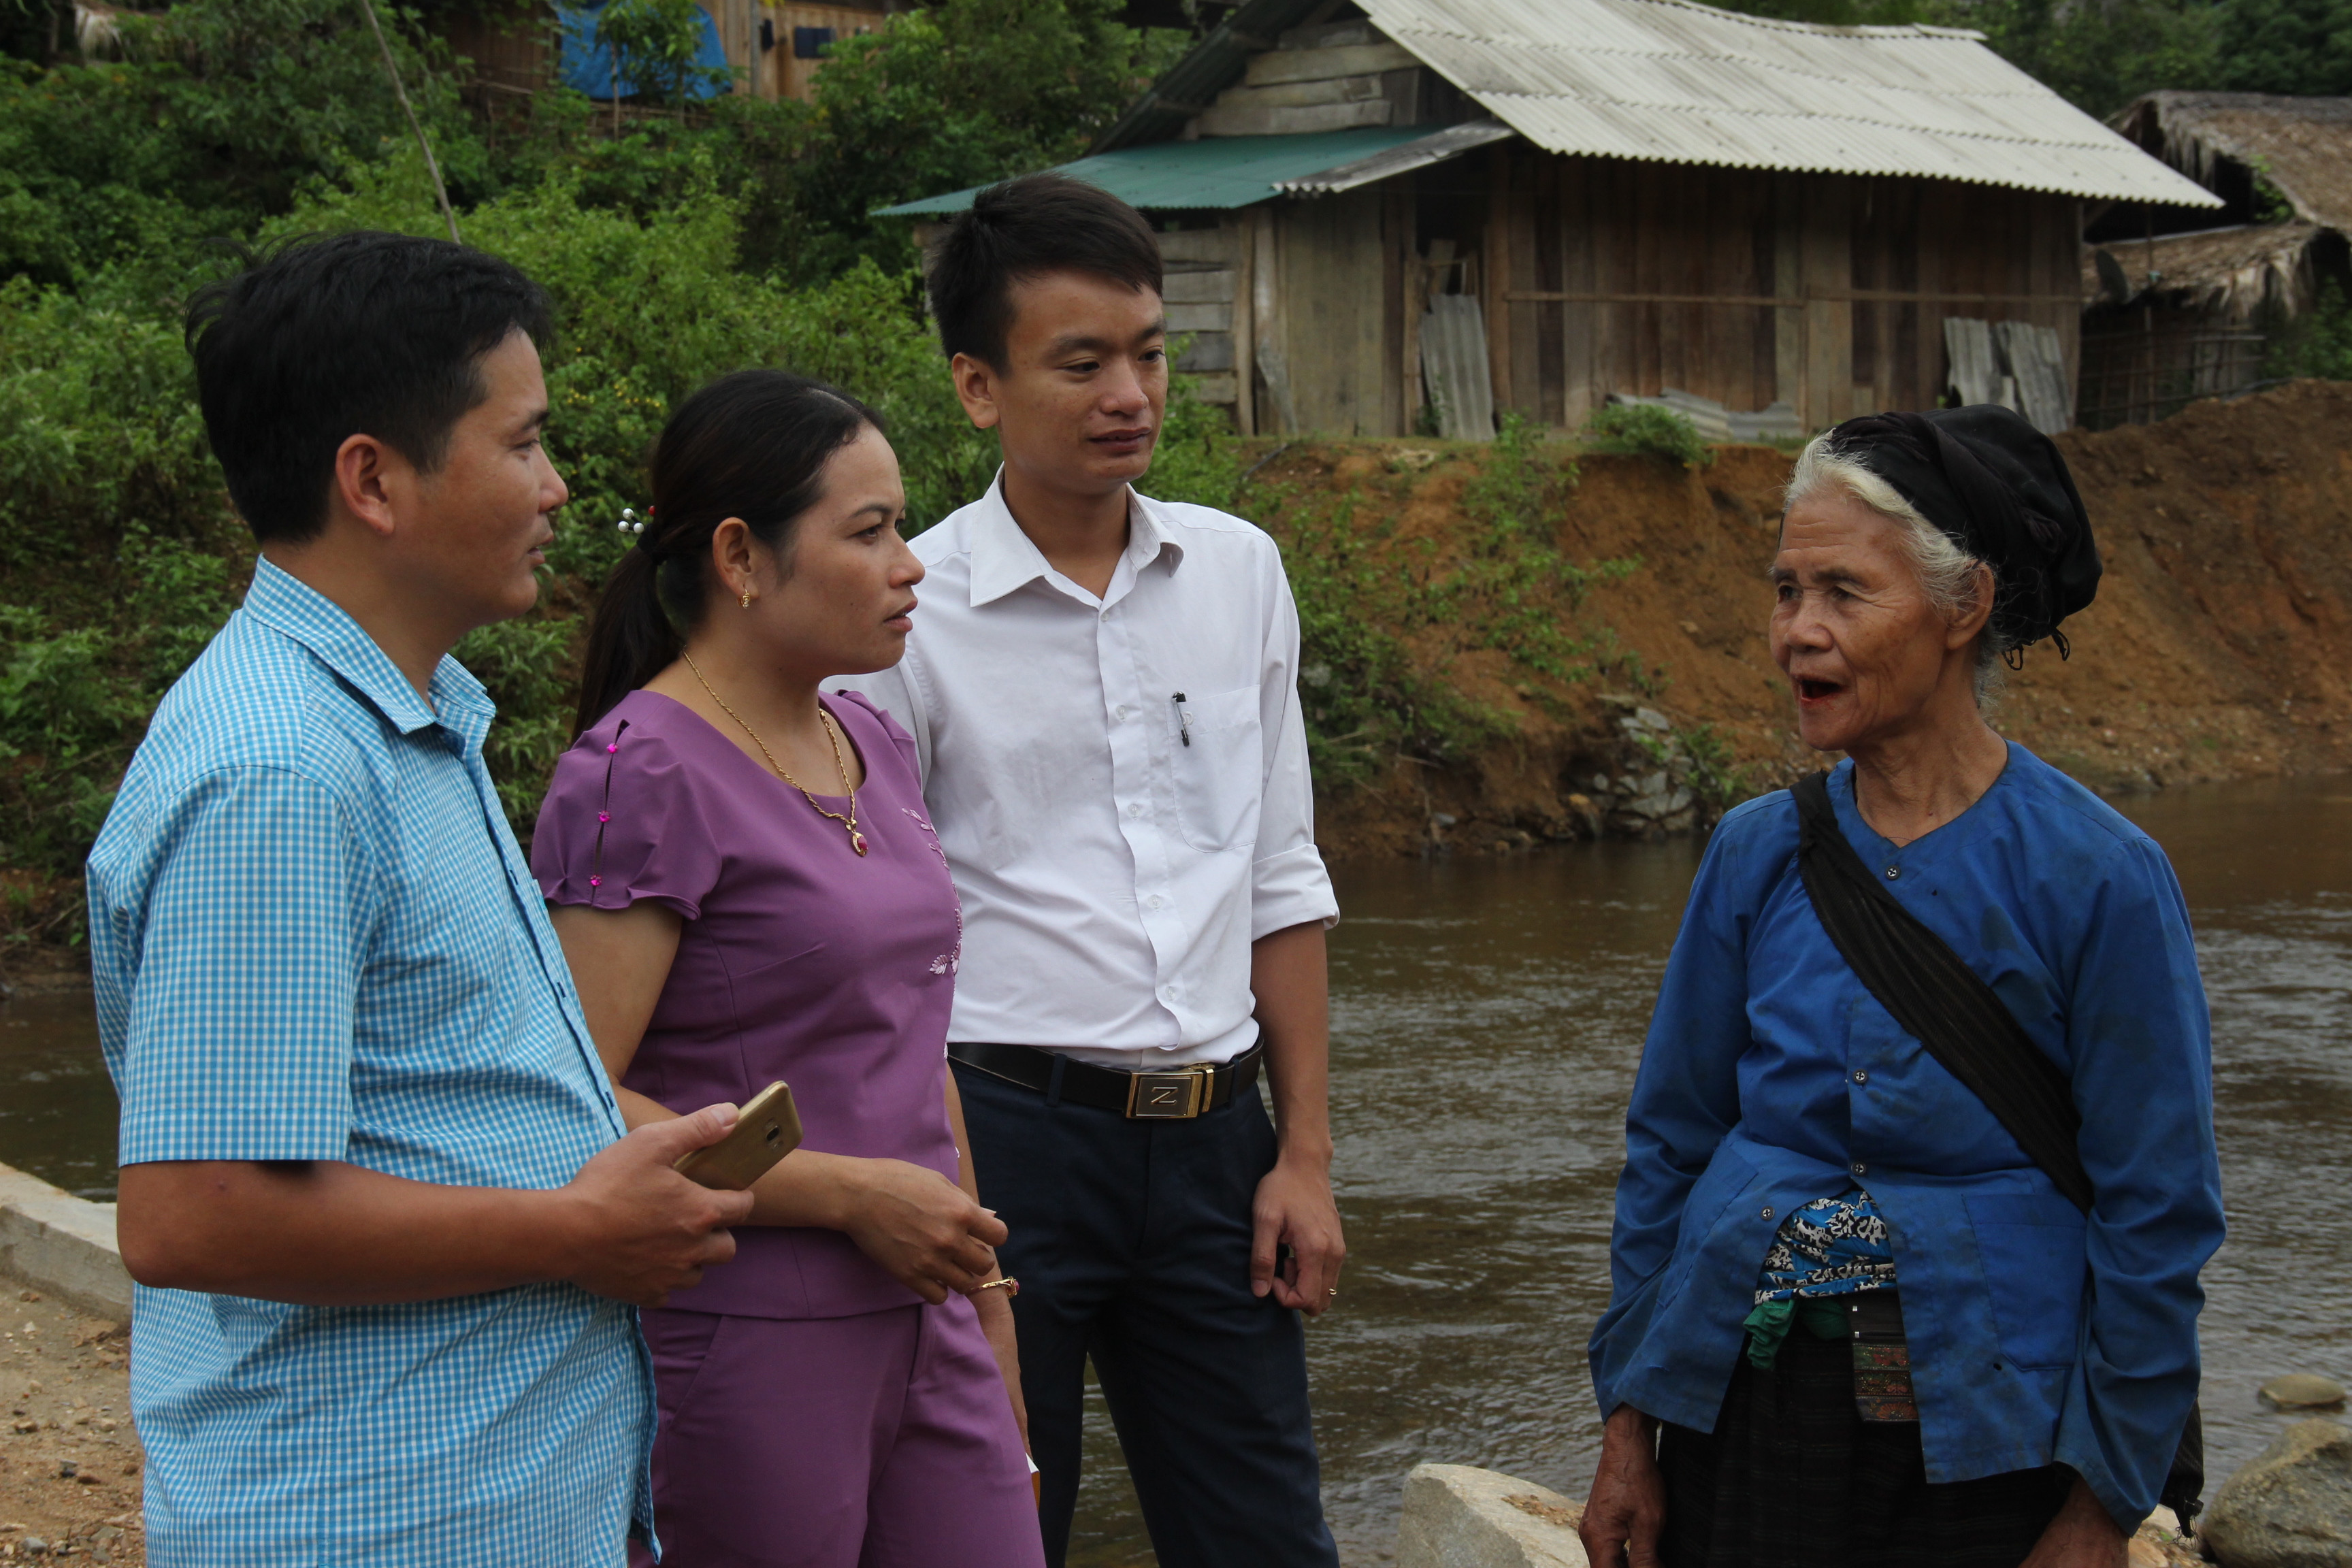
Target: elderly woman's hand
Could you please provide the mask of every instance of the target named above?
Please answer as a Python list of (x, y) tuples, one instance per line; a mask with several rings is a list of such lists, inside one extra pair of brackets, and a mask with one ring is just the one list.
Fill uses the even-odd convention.
[(2063, 1505), (2042, 1535), (2021, 1568), (2124, 1568), (2128, 1560), (2128, 1541), (2079, 1476)]
[(1664, 1486), (1655, 1455), (1656, 1435), (1654, 1419), (1629, 1405), (1619, 1405), (1605, 1422), (1603, 1448), (1578, 1534), (1593, 1568), (1656, 1568), (1664, 1518)]

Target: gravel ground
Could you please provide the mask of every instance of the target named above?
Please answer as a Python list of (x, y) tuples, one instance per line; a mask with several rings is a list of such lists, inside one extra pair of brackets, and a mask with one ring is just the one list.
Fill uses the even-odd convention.
[(144, 1459), (129, 1417), (127, 1346), (121, 1325), (93, 1318), (6, 1280), (0, 1285), (0, 1562), (86, 1562), (118, 1565), (144, 1563), (140, 1476)]

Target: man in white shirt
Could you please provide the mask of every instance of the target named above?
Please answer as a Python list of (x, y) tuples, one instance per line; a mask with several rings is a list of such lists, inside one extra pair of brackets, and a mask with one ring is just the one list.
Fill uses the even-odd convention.
[[(988, 493), (912, 542), (929, 574), (902, 665), (854, 681), (916, 737), (936, 831), (962, 901), (964, 933), (950, 1044), (986, 1202), (1011, 1227), (1002, 1261), (1022, 1285), (1014, 1313), (1050, 1563), (1063, 1563), (1077, 1485), (1084, 1366), (1093, 1357), (1162, 1568), (1326, 1568), (1338, 1559), (1321, 1509), (1299, 1317), (1329, 1306), (1345, 1248), (1329, 1184), (1325, 931), (1338, 911), (1312, 834), (1312, 796), (1296, 681), (1298, 621), (1276, 544), (1253, 524), (1208, 508), (1150, 500), (1129, 488), (1149, 468), (1168, 386), (1160, 251), (1142, 216), (1094, 186), (1040, 174), (983, 191), (933, 252), (929, 292), (961, 401), (976, 426), (999, 432), (1004, 466)], [(1274, 1100), (1271, 1124), (1255, 1086), (1262, 1071)]]

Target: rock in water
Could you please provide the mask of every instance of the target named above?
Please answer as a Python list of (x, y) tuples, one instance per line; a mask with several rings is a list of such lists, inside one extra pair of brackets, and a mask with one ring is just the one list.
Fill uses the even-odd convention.
[(1587, 1568), (1588, 1560), (1575, 1531), (1582, 1508), (1565, 1497), (1524, 1479), (1474, 1467), (1423, 1463), (1406, 1478), (1396, 1561), (1399, 1568)]
[(2325, 1419), (2309, 1419), (2292, 1426), (2224, 1483), (2198, 1525), (2198, 1534), (2223, 1568), (2352, 1568), (2352, 1428)]
[(2324, 1408), (2345, 1404), (2347, 1393), (2344, 1386), (2327, 1378), (2306, 1373), (2290, 1373), (2273, 1379), (2258, 1390), (2263, 1398), (2282, 1408)]

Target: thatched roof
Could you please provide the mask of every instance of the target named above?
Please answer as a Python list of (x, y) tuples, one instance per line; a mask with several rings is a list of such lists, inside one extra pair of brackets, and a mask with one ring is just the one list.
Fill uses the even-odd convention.
[(2226, 160), (2253, 168), (2285, 197), (2301, 221), (2343, 232), (2352, 232), (2352, 98), (2291, 97), (2262, 94), (2163, 90), (2142, 97), (2114, 117), (2118, 129), (2127, 137), (2210, 186), (2218, 163)]
[(2321, 230), (2312, 223), (2291, 223), (2243, 226), (2157, 237), (2151, 243), (2133, 238), (2084, 248), (2083, 284), (2085, 305), (2118, 304), (2150, 294), (2245, 321), (2267, 302), (2294, 313), (2308, 303), (2312, 279), (2308, 247)]

